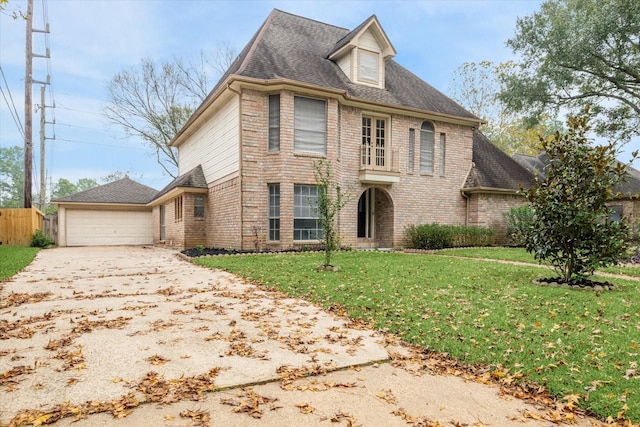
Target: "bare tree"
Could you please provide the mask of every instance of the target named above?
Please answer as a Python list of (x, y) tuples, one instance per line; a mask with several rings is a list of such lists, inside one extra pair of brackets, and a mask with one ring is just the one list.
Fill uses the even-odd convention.
[(478, 63), (468, 62), (463, 64), (455, 71), (449, 88), (452, 98), (476, 115), (487, 122), (480, 129), (492, 142), (508, 154), (519, 153), (537, 155), (540, 148), (539, 135), (548, 136), (563, 128), (562, 124), (547, 116), (539, 117), (536, 125), (529, 125), (525, 120), (524, 116), (509, 110), (499, 96), (503, 87), (502, 81), (504, 77), (513, 73), (516, 67), (515, 63), (510, 61), (498, 64), (488, 61), (482, 61)]
[(172, 61), (157, 62), (149, 58), (142, 59), (138, 67), (131, 67), (120, 72), (109, 81), (107, 88), (110, 100), (103, 113), (111, 123), (121, 126), (128, 135), (141, 138), (154, 150), (158, 163), (172, 178), (177, 175), (178, 163), (177, 150), (168, 145), (208, 94), (211, 88), (213, 78), (219, 78), (231, 64), (236, 53), (227, 44), (223, 44), (212, 54), (201, 52), (199, 58), (185, 60), (174, 57)]

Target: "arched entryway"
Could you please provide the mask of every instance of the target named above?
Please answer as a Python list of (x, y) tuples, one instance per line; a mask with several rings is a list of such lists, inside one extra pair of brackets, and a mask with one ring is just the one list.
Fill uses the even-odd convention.
[(365, 190), (361, 195), (358, 202), (358, 223), (357, 221), (358, 245), (359, 248), (389, 248), (393, 247), (394, 233), (393, 234), (394, 214), (393, 203), (390, 196), (384, 189), (372, 187)]

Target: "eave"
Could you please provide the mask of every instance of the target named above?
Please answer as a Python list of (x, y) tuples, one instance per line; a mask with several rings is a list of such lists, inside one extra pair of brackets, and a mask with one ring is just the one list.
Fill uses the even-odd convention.
[(232, 96), (231, 93), (240, 94), (241, 89), (249, 89), (266, 92), (280, 90), (302, 91), (312, 95), (334, 98), (344, 105), (368, 109), (373, 108), (378, 111), (390, 114), (409, 115), (426, 120), (432, 120), (473, 127), (478, 127), (487, 122), (480, 119), (473, 119), (409, 107), (375, 102), (366, 99), (349, 96), (345, 90), (333, 89), (289, 79), (259, 79), (235, 75), (231, 75), (226, 80), (214, 93), (204, 101), (170, 143), (170, 146), (177, 147), (193, 132), (187, 132), (189, 128), (201, 119), (206, 117), (207, 110), (215, 104)]
[(79, 202), (57, 201), (53, 201), (50, 203), (69, 209), (88, 209), (111, 210), (121, 210), (125, 209), (136, 210), (149, 210), (146, 208), (150, 205), (143, 203), (113, 203), (91, 202)]
[(182, 194), (187, 193), (194, 193), (207, 194), (209, 190), (207, 188), (189, 187), (177, 187), (172, 189), (168, 192), (160, 197), (149, 202), (146, 206), (151, 207), (157, 206), (162, 204)]

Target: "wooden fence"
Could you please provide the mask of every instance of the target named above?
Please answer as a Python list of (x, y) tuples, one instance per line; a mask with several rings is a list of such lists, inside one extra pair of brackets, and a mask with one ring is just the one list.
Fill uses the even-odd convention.
[(52, 242), (57, 242), (58, 226), (58, 218), (57, 214), (48, 214), (44, 216), (42, 223), (42, 230), (54, 241)]
[(12, 208), (8, 209), (0, 209), (0, 245), (30, 246), (34, 232), (42, 228), (42, 221), (44, 214), (36, 208)]

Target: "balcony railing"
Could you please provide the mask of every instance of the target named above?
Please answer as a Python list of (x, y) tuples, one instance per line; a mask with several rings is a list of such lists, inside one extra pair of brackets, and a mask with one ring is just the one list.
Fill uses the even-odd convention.
[(360, 181), (364, 183), (391, 184), (399, 181), (399, 152), (398, 148), (391, 149), (384, 147), (379, 147), (364, 145), (361, 148)]

